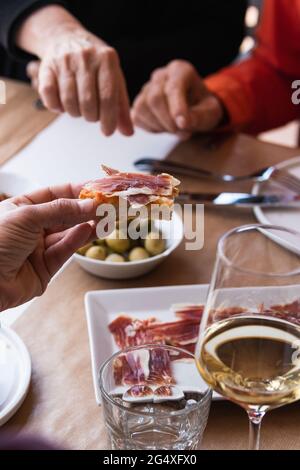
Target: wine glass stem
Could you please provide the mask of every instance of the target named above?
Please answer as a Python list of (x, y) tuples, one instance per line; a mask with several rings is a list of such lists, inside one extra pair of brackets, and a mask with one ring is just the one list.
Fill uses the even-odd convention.
[(248, 412), (249, 422), (249, 450), (259, 450), (260, 440), (261, 423), (265, 413), (261, 413), (252, 411)]

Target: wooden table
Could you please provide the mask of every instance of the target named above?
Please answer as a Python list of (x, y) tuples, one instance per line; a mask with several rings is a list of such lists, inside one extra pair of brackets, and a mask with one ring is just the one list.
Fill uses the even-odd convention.
[(6, 89), (6, 97), (7, 103), (0, 105), (0, 164), (2, 164), (23, 147), (46, 126), (55, 119), (56, 115), (46, 110), (38, 109), (35, 105), (38, 97), (36, 92), (27, 85), (17, 81), (5, 79)]
[[(198, 252), (184, 251), (184, 244), (156, 270), (139, 279), (126, 281), (108, 281), (90, 276), (72, 262), (50, 286), (44, 296), (36, 301), (15, 325), (16, 330), (24, 340), (31, 353), (33, 368), (32, 382), (29, 393), (22, 407), (6, 426), (8, 430), (12, 425), (16, 432), (31, 432), (46, 436), (69, 448), (90, 449), (107, 449), (101, 408), (96, 407), (92, 383), (87, 332), (84, 314), (83, 298), (86, 290), (205, 283), (209, 281), (214, 260), (217, 241), (224, 232), (239, 225), (256, 221), (250, 210), (223, 210), (211, 209), (205, 211), (205, 248)], [(299, 150), (263, 143), (244, 135), (196, 138), (189, 142), (181, 143), (167, 158), (177, 161), (189, 161), (204, 168), (241, 174), (296, 156)], [(244, 449), (247, 445), (247, 421), (245, 413), (236, 406), (226, 402), (214, 403), (202, 446), (206, 449)], [(268, 449), (300, 449), (300, 432), (299, 403), (271, 412), (265, 420), (262, 436), (262, 447)], [(219, 190), (223, 186), (185, 178), (182, 188), (210, 190)], [(8, 114), (5, 120), (6, 129), (15, 124)], [(235, 189), (248, 189), (247, 186), (236, 185)], [(3, 118), (0, 122), (0, 136), (3, 123)]]

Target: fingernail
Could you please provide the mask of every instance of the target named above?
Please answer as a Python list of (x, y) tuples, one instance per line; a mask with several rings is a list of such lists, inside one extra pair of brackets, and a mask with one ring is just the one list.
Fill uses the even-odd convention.
[(95, 203), (94, 199), (82, 199), (78, 201), (78, 203), (83, 211), (87, 213), (91, 212), (95, 207)]
[(187, 122), (186, 124), (186, 120), (184, 116), (181, 115), (176, 117), (176, 124), (179, 129), (182, 129), (186, 128)]

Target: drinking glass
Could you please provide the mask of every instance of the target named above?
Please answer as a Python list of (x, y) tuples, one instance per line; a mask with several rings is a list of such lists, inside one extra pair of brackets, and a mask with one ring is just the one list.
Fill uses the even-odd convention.
[(145, 345), (124, 350), (115, 354), (102, 365), (99, 377), (99, 383), (105, 420), (112, 450), (122, 449), (139, 450), (152, 449), (181, 450), (194, 449), (199, 446), (207, 422), (211, 400), (211, 390), (201, 378), (197, 371), (194, 355), (177, 348), (159, 345)]
[[(196, 361), (201, 375), (214, 390), (244, 408), (248, 414), (250, 426), (249, 449), (258, 449), (262, 419), (267, 411), (300, 399), (300, 257), (296, 253), (300, 253), (300, 233), (281, 227), (266, 225), (251, 225), (237, 228), (224, 235), (218, 243), (217, 256), (206, 305), (200, 326), (199, 337), (196, 349)], [(287, 249), (274, 242), (282, 239)]]

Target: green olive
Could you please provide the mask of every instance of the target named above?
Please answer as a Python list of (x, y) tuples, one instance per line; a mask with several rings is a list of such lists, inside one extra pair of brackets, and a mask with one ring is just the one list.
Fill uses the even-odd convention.
[(165, 240), (164, 240), (160, 237), (158, 237), (158, 233), (156, 232), (150, 232), (147, 236), (144, 243), (145, 249), (152, 255), (157, 255), (165, 251), (166, 247)]
[(106, 242), (107, 246), (117, 253), (123, 253), (129, 249), (130, 247), (130, 240), (127, 238), (120, 238), (125, 236), (120, 230), (116, 229), (106, 238)]
[(92, 243), (88, 243), (90, 244), (85, 245), (77, 250), (77, 253), (83, 256), (85, 255), (89, 248), (93, 246)]
[(99, 260), (105, 260), (106, 256), (106, 251), (105, 247), (101, 246), (91, 246), (87, 251), (85, 255), (88, 258)]
[(140, 247), (134, 247), (130, 252), (128, 257), (129, 259), (129, 261), (137, 261), (149, 258), (149, 254), (144, 248)]
[(121, 263), (125, 262), (125, 258), (121, 255), (116, 253), (113, 253), (107, 256), (105, 261), (120, 263), (121, 261)]

